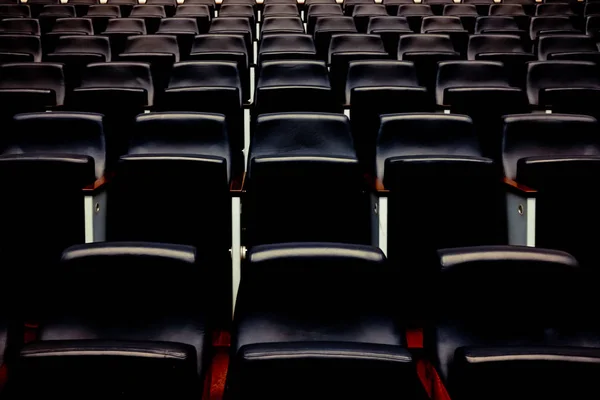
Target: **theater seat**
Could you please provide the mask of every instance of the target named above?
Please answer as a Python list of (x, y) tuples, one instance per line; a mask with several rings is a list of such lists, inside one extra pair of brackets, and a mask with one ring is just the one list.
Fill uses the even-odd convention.
[[(42, 307), (42, 321), (37, 336), (38, 341), (24, 348), (21, 352), (14, 374), (11, 391), (16, 397), (25, 393), (30, 396), (35, 387), (43, 393), (73, 398), (84, 391), (94, 387), (94, 394), (132, 398), (151, 395), (174, 396), (185, 399), (199, 398), (209, 359), (210, 325), (206, 318), (202, 271), (195, 248), (188, 246), (131, 242), (106, 242), (71, 247), (64, 251), (52, 285), (47, 288), (52, 295)], [(106, 287), (110, 287), (110, 296), (106, 296)], [(169, 280), (173, 285), (163, 286)]]
[(370, 208), (352, 141), (349, 121), (344, 115), (324, 113), (276, 113), (259, 115), (250, 147), (247, 177), (247, 192), (244, 217), (247, 224), (247, 240), (249, 245), (279, 243), (293, 241), (336, 241), (344, 243), (370, 243)]
[(481, 398), (482, 394), (491, 399), (541, 397), (551, 399), (560, 399), (566, 396), (585, 397), (594, 390), (594, 378), (600, 369), (600, 354), (597, 337), (582, 330), (580, 323), (585, 316), (575, 311), (585, 305), (582, 301), (582, 278), (577, 261), (570, 255), (560, 251), (537, 248), (499, 246), (469, 248), (443, 249), (438, 252), (439, 278), (435, 286), (436, 298), (433, 314), (435, 322), (430, 330), (425, 330), (425, 345), (432, 349), (437, 368), (453, 399), (461, 400)]

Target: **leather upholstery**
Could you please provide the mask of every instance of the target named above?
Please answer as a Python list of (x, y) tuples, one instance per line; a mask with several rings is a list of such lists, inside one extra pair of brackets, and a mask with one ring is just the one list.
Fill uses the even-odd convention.
[(388, 16), (385, 5), (379, 4), (357, 4), (352, 11), (352, 15), (356, 25), (358, 31), (362, 33), (366, 33), (370, 18), (377, 16)]
[(526, 14), (524, 9), (522, 5), (518, 4), (494, 4), (490, 6), (489, 16), (525, 16)]
[(536, 16), (531, 19), (530, 30), (530, 39), (533, 41), (543, 34), (554, 34), (558, 33), (577, 34), (581, 33), (574, 28), (570, 18), (561, 16)]
[[(256, 88), (256, 114), (273, 112), (298, 111), (336, 111), (333, 99), (325, 63), (321, 61), (311, 60), (279, 60), (263, 62), (260, 71)], [(307, 102), (307, 98), (312, 99)]]
[[(597, 350), (568, 348), (560, 346), (584, 346), (597, 347), (597, 339), (578, 333), (576, 322), (580, 318), (572, 313), (573, 307), (578, 307), (582, 299), (578, 293), (581, 278), (577, 261), (567, 253), (539, 248), (495, 246), (489, 247), (461, 248), (438, 251), (440, 270), (436, 291), (440, 299), (435, 310), (435, 327), (426, 332), (426, 345), (434, 345), (437, 368), (453, 396), (458, 399), (472, 399), (480, 396), (480, 384), (491, 385), (497, 389), (489, 395), (495, 399), (514, 395), (520, 398), (522, 393), (547, 393), (553, 399), (552, 391), (557, 390), (564, 394), (565, 384), (573, 391), (575, 382), (580, 382), (568, 365), (571, 361), (588, 363), (579, 356), (596, 358)], [(581, 363), (579, 372), (584, 373), (589, 366)], [(550, 377), (554, 378), (552, 386), (545, 380)], [(479, 299), (475, 305), (473, 298)]]
[(246, 44), (247, 53), (252, 55), (253, 28), (248, 18), (240, 17), (225, 17), (221, 16), (221, 17), (214, 19), (211, 23), (209, 30), (210, 34), (218, 33), (219, 34), (225, 34), (242, 35)]
[(516, 180), (518, 173), (518, 161), (523, 158), (541, 156), (600, 156), (600, 144), (597, 139), (598, 122), (593, 117), (578, 115), (556, 114), (543, 115), (523, 114), (504, 117), (503, 166), (505, 176)]
[(97, 179), (103, 176), (105, 171), (106, 154), (104, 134), (102, 120), (102, 115), (72, 112), (56, 112), (52, 113), (41, 113), (21, 114), (14, 117), (14, 130), (2, 154), (25, 154), (32, 153), (69, 155), (80, 155), (92, 157), (95, 167), (95, 178)]
[[(447, 98), (448, 89), (459, 88), (506, 88), (510, 87), (504, 68), (503, 64), (499, 62), (485, 61), (446, 61), (438, 64), (438, 72), (436, 86), (436, 98), (438, 105), (450, 104)], [(489, 105), (492, 106), (491, 100)]]
[(141, 115), (136, 118), (136, 130), (132, 136), (128, 151), (128, 155), (150, 155), (155, 154), (182, 155), (201, 155), (224, 159), (226, 164), (226, 175), (228, 183), (231, 177), (231, 154), (224, 115), (201, 113), (185, 112), (183, 113), (154, 113)]
[(409, 114), (386, 115), (381, 118), (381, 126), (377, 143), (377, 177), (384, 181), (385, 163), (388, 158), (400, 156), (416, 156), (420, 155), (441, 156), (460, 156), (481, 157), (481, 151), (473, 129), (471, 119), (467, 116), (457, 115), (430, 114), (426, 113), (418, 114)]
[(538, 4), (536, 7), (536, 11), (535, 16), (574, 16), (575, 14), (568, 3), (555, 3), (553, 4)]
[[(8, 106), (12, 101), (19, 100), (14, 96), (22, 96), (21, 100), (25, 103), (24, 106), (36, 102), (35, 97), (42, 95), (41, 103), (46, 107), (59, 106), (63, 105), (65, 97), (65, 87), (63, 67), (61, 64), (47, 63), (13, 63), (0, 65), (0, 91), (5, 91), (3, 95)], [(40, 93), (35, 91), (44, 91), (48, 94)]]
[(313, 32), (314, 34), (315, 45), (320, 58), (325, 59), (327, 56), (332, 34), (354, 33), (358, 32), (352, 17), (328, 16), (324, 16), (316, 19)]
[(287, 16), (285, 17), (292, 16), (299, 16), (298, 7), (293, 4), (266, 4), (263, 9), (263, 15), (266, 19), (266, 17), (275, 16), (280, 17)]
[[(197, 283), (202, 282), (195, 249), (188, 246), (127, 242), (115, 243), (98, 243), (71, 247), (64, 252), (56, 277), (55, 287), (60, 289), (43, 308), (43, 322), (39, 337), (40, 341), (23, 350), (17, 372), (21, 385), (36, 381), (48, 392), (73, 394), (90, 384), (102, 382), (99, 389), (108, 395), (124, 393), (128, 395), (165, 393), (196, 394), (201, 393), (210, 332), (205, 316), (202, 290)], [(178, 279), (177, 290), (164, 292), (157, 296), (156, 290), (166, 279)], [(111, 296), (105, 297), (105, 285), (111, 282)], [(73, 385), (64, 384), (74, 377), (78, 377)], [(148, 388), (148, 379), (155, 383)], [(72, 298), (78, 298), (77, 304), (73, 304)], [(82, 303), (86, 304), (85, 311), (80, 308)], [(95, 285), (86, 285), (93, 279)]]
[(279, 34), (270, 34), (262, 37), (258, 51), (258, 61), (259, 65), (264, 61), (270, 60), (287, 59), (316, 59), (316, 51), (311, 35), (299, 34), (277, 33)]
[(475, 27), (475, 34), (485, 33), (500, 32), (508, 34), (512, 34), (514, 32), (521, 32), (514, 18), (509, 16), (495, 16), (493, 17), (481, 17), (477, 19)]
[(478, 56), (482, 54), (497, 53), (516, 54), (527, 53), (524, 45), (519, 36), (506, 34), (480, 34), (476, 35), (472, 35), (469, 39), (468, 48), (468, 60), (476, 60)]
[[(268, 399), (285, 398), (297, 399), (312, 397), (323, 399), (341, 396), (347, 398), (357, 396), (361, 398), (372, 396), (381, 397), (408, 398), (422, 400), (426, 395), (418, 380), (410, 354), (406, 349), (396, 346), (331, 342), (287, 343), (245, 345), (234, 360), (228, 380), (228, 390), (224, 396), (229, 399), (249, 399), (257, 396)], [(380, 382), (374, 386), (368, 383), (374, 381)], [(265, 377), (273, 377), (273, 382), (268, 381)], [(332, 375), (330, 371), (339, 371)]]
[(314, 32), (314, 28), (316, 24), (317, 19), (323, 17), (332, 16), (336, 16), (340, 17), (344, 15), (340, 5), (334, 3), (332, 4), (312, 4), (308, 6), (306, 17), (307, 21), (307, 33), (312, 35)]
[[(259, 115), (250, 150), (248, 176), (249, 194), (247, 198), (248, 210), (248, 239), (253, 244), (278, 243), (290, 241), (333, 241), (353, 243), (370, 243), (368, 224), (369, 219), (368, 200), (365, 194), (351, 137), (349, 123), (345, 116), (338, 114), (306, 113), (282, 113)], [(292, 215), (288, 211), (291, 207), (295, 210)]]
[(143, 101), (142, 106), (153, 105), (154, 95), (154, 90), (152, 77), (150, 71), (149, 65), (144, 63), (122, 62), (112, 62), (110, 63), (97, 63), (89, 64), (84, 72), (80, 87), (75, 90), (75, 92), (88, 92), (90, 96), (94, 96), (94, 92), (99, 93), (98, 89), (106, 89), (106, 92), (133, 91), (140, 92), (139, 99)]
[(159, 108), (163, 110), (180, 110), (210, 112), (226, 115), (227, 128), (232, 150), (239, 152), (243, 147), (243, 118), (241, 106), (242, 102), (242, 88), (238, 69), (235, 62), (225, 61), (188, 61), (175, 64), (173, 68), (169, 84)]
[(262, 23), (261, 30), (261, 34), (265, 35), (267, 34), (290, 33), (304, 34), (304, 28), (300, 17), (289, 17), (283, 16), (269, 17), (265, 16)]
[(397, 345), (403, 345), (404, 338), (393, 317), (391, 296), (393, 292), (385, 289), (393, 275), (393, 270), (380, 250), (369, 246), (347, 245), (328, 243), (287, 243), (274, 245), (255, 246), (248, 255), (247, 263), (244, 267), (235, 310), (233, 338), (233, 350), (237, 353), (246, 345), (263, 343), (300, 342), (320, 342), (326, 341)]
[(538, 57), (540, 61), (549, 60), (561, 59), (568, 60), (593, 61), (600, 61), (600, 53), (592, 38), (586, 35), (552, 35), (539, 38), (538, 45)]
[[(204, 312), (204, 303), (198, 285), (201, 271), (198, 266), (195, 248), (189, 246), (130, 242), (107, 242), (74, 246), (64, 251), (57, 275), (57, 284), (62, 288), (51, 304), (44, 308), (44, 322), (38, 338), (49, 346), (51, 340), (87, 340), (162, 341), (186, 344), (194, 347), (196, 351), (196, 371), (201, 377), (205, 371), (206, 349), (210, 336)], [(156, 296), (155, 288), (169, 276), (182, 280), (177, 285), (177, 290), (165, 296)], [(110, 298), (103, 296), (103, 282), (112, 281)], [(74, 295), (87, 305), (85, 312), (76, 304), (72, 302)], [(97, 282), (93, 286), (85, 285), (92, 278)]]
[(15, 34), (40, 35), (40, 28), (38, 19), (26, 18), (4, 18), (0, 23), (0, 31), (3, 35), (6, 34)]
[(29, 34), (0, 34), (0, 61), (4, 63), (15, 62), (40, 62), (42, 57), (42, 50), (40, 38)]
[(541, 61), (529, 63), (527, 67), (527, 93), (529, 101), (531, 105), (545, 105), (543, 91), (548, 89), (561, 88), (569, 89), (578, 88), (584, 88), (596, 90), (600, 89), (600, 77), (598, 76), (595, 63), (584, 61)]

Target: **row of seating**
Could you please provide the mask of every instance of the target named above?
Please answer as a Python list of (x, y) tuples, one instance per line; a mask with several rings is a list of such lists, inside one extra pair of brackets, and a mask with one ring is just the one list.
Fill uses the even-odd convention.
[[(15, 255), (20, 266), (23, 258), (50, 260), (70, 244), (111, 240), (139, 240), (195, 245), (213, 262), (212, 291), (220, 301), (222, 317), (230, 314), (231, 294), (235, 296), (243, 247), (294, 241), (322, 241), (378, 245), (392, 260), (402, 260), (406, 272), (418, 276), (423, 272), (409, 267), (441, 247), (509, 243), (569, 250), (578, 256), (583, 266), (593, 269), (597, 259), (592, 252), (594, 239), (585, 228), (599, 221), (595, 188), (583, 184), (594, 180), (599, 152), (598, 123), (592, 116), (529, 114), (504, 117), (503, 153), (497, 162), (485, 157), (469, 116), (436, 114), (402, 114), (382, 116), (382, 127), (372, 150), (361, 147), (357, 157), (347, 117), (339, 114), (266, 114), (259, 117), (250, 148), (248, 170), (243, 183), (222, 115), (190, 113), (141, 114), (124, 144), (124, 154), (114, 166), (107, 165), (107, 145), (117, 139), (103, 134), (102, 115), (54, 112), (17, 115), (0, 160), (0, 173), (4, 194), (1, 200), (4, 228), (0, 232), (3, 252)], [(574, 195), (563, 184), (578, 184), (577, 215), (563, 212), (565, 199)], [(360, 164), (365, 153), (373, 157), (375, 174), (365, 180)], [(24, 255), (21, 249), (31, 244), (32, 228), (37, 233), (36, 252)], [(39, 193), (45, 193), (43, 209), (39, 205)]]
[[(232, 332), (231, 358), (225, 392), (225, 399), (273, 398), (289, 397), (293, 399), (368, 396), (422, 400), (429, 398), (419, 379), (416, 364), (420, 357), (407, 349), (408, 307), (424, 302), (424, 358), (434, 364), (453, 399), (468, 400), (479, 398), (484, 394), (494, 400), (537, 396), (557, 400), (569, 395), (584, 397), (593, 391), (600, 361), (597, 323), (582, 312), (597, 309), (596, 302), (588, 303), (595, 292), (571, 255), (558, 251), (506, 246), (442, 249), (429, 261), (434, 280), (425, 294), (427, 301), (406, 297), (406, 283), (378, 248), (330, 243), (288, 243), (253, 247), (245, 259)], [(87, 393), (104, 398), (137, 398), (154, 395), (191, 399), (199, 398), (210, 370), (212, 322), (210, 316), (211, 299), (205, 296), (206, 279), (202, 251), (186, 246), (131, 242), (111, 242), (74, 246), (65, 251), (52, 279), (44, 284), (44, 302), (37, 305), (38, 326), (24, 326), (21, 313), (2, 317), (2, 345), (8, 345), (4, 360), (10, 374), (4, 398), (50, 395), (71, 399)]]

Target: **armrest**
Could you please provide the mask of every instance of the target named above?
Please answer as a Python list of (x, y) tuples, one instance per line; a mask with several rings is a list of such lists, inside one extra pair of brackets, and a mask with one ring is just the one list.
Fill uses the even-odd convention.
[(83, 190), (84, 195), (93, 195), (106, 189), (106, 187), (110, 181), (109, 177), (105, 175), (96, 180), (93, 184), (84, 187)]
[(234, 196), (239, 196), (244, 193), (245, 193), (246, 190), (245, 185), (246, 174), (244, 173), (240, 176), (235, 177), (231, 180), (230, 187), (230, 193)]
[(377, 177), (366, 174), (365, 173), (364, 177), (366, 181), (369, 188), (376, 194), (380, 197), (387, 197), (389, 193), (389, 190), (385, 188), (383, 182)]
[(524, 197), (535, 197), (537, 194), (537, 190), (530, 188), (515, 181), (509, 178), (505, 177), (503, 181), (507, 190), (513, 193), (520, 195)]

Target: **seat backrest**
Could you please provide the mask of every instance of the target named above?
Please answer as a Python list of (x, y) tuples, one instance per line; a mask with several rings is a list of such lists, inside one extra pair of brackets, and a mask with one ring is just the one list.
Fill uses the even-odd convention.
[(75, 32), (93, 36), (94, 32), (91, 19), (85, 18), (58, 18), (53, 25), (51, 32), (56, 33), (64, 32), (67, 33)]
[(600, 156), (600, 142), (597, 135), (598, 123), (596, 119), (590, 116), (561, 114), (540, 115), (530, 114), (504, 116), (503, 147), (502, 161), (505, 176), (513, 180), (517, 179), (519, 160), (531, 157), (582, 156)]
[(449, 35), (431, 34), (413, 34), (411, 35), (401, 35), (399, 43), (398, 54), (401, 60), (403, 54), (411, 52), (454, 52), (454, 47)]
[(188, 112), (181, 113), (169, 112), (163, 113), (153, 113), (140, 115), (136, 119), (136, 125), (129, 146), (128, 155), (176, 155), (205, 156), (224, 159), (226, 164), (228, 182), (230, 178), (231, 168), (231, 153), (224, 115), (215, 114)]
[(40, 38), (41, 37), (28, 34), (0, 34), (0, 53), (5, 53), (10, 60), (10, 55), (15, 54), (25, 54), (31, 57), (30, 61), (35, 62), (41, 61), (42, 51), (42, 46)]
[(348, 69), (348, 77), (346, 81), (346, 103), (350, 105), (350, 98), (353, 89), (361, 87), (419, 87), (415, 67), (413, 62), (389, 60), (361, 60), (350, 62)]
[(500, 32), (501, 31), (518, 31), (519, 29), (517, 24), (514, 18), (509, 16), (494, 16), (492, 17), (481, 17), (477, 18), (475, 28), (475, 33), (477, 34), (484, 33), (492, 31)]
[(334, 54), (345, 53), (360, 53), (362, 52), (371, 54), (376, 53), (387, 54), (384, 47), (382, 39), (379, 35), (359, 34), (338, 34), (332, 36), (328, 52), (328, 63), (332, 63), (332, 57)]
[(154, 90), (152, 77), (149, 65), (145, 63), (123, 62), (112, 62), (108, 63), (97, 63), (89, 64), (84, 71), (80, 87), (83, 88), (126, 88), (141, 89), (145, 90), (147, 94), (148, 104), (152, 104), (154, 96)]
[(586, 35), (550, 35), (541, 37), (538, 42), (538, 58), (542, 61), (551, 59), (553, 54), (560, 53), (568, 53), (585, 52), (598, 53), (598, 49), (592, 38)]
[(470, 117), (462, 115), (449, 115), (425, 113), (386, 115), (381, 117), (381, 125), (377, 142), (377, 176), (381, 181), (385, 181), (385, 162), (392, 157), (411, 156), (456, 156), (481, 157), (481, 152)]
[[(436, 85), (436, 99), (438, 104), (448, 104), (444, 97), (446, 89), (453, 88), (506, 88), (510, 86), (504, 66), (501, 62), (489, 61), (445, 61), (438, 64), (438, 71)], [(494, 107), (491, 103), (489, 106)]]
[(525, 16), (526, 14), (524, 9), (521, 4), (494, 4), (490, 6), (489, 16)]
[(501, 34), (480, 34), (470, 36), (468, 44), (468, 60), (475, 60), (478, 54), (487, 53), (525, 53), (525, 47), (520, 37), (516, 35)]
[(144, 35), (147, 33), (146, 28), (145, 22), (143, 19), (135, 18), (115, 18), (109, 20), (106, 28), (104, 32), (105, 34), (110, 33), (128, 33)]
[(106, 62), (111, 61), (110, 43), (108, 38), (101, 36), (84, 36), (76, 35), (74, 36), (63, 36), (58, 39), (56, 47), (54, 51), (55, 54), (65, 53), (68, 54), (96, 54), (104, 56)]
[(170, 35), (160, 35), (156, 34), (154, 35), (136, 35), (128, 38), (125, 47), (124, 54), (131, 54), (139, 53), (150, 54), (157, 53), (172, 54), (175, 58), (175, 62), (179, 61), (180, 54), (176, 36)]
[(423, 18), (421, 28), (421, 32), (424, 33), (440, 31), (453, 31), (457, 30), (460, 31), (465, 30), (459, 17), (451, 16), (428, 16)]
[(60, 154), (88, 156), (94, 160), (96, 180), (100, 178), (105, 174), (106, 153), (105, 138), (103, 123), (103, 116), (99, 114), (71, 112), (55, 112), (51, 113), (30, 113), (16, 115), (14, 119), (13, 130), (9, 137), (3, 154), (26, 154), (30, 153), (51, 154)]
[(574, 28), (571, 20), (569, 17), (557, 16), (536, 16), (531, 19), (530, 30), (530, 36), (531, 40), (537, 39), (540, 35), (540, 34), (556, 32), (571, 32), (577, 33), (578, 31)]
[(542, 105), (543, 99), (542, 91), (545, 89), (556, 88), (592, 88), (596, 89), (600, 88), (600, 77), (597, 72), (597, 67), (595, 63), (587, 61), (538, 61), (536, 62), (528, 62), (527, 67), (526, 92), (531, 105)]
[(13, 63), (0, 65), (0, 89), (37, 89), (52, 90), (55, 96), (55, 106), (63, 105), (65, 97), (65, 84), (63, 68), (63, 64), (49, 63)]
[(24, 18), (7, 18), (0, 21), (0, 31), (4, 34), (19, 34), (40, 35), (40, 27), (38, 19)]

